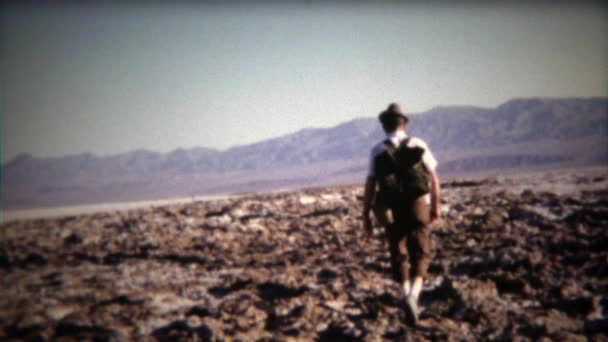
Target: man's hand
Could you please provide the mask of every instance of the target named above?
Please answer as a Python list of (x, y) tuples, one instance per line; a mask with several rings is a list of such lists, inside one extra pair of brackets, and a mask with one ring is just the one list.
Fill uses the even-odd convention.
[(439, 195), (440, 193), (440, 182), (436, 172), (432, 170), (431, 175), (431, 187), (432, 185), (431, 192), (431, 213), (430, 217), (431, 223), (440, 218), (440, 204), (441, 203)]
[(363, 221), (364, 235), (366, 240), (369, 240), (372, 236), (373, 238), (373, 230), (370, 217), (368, 215), (364, 215), (363, 217)]
[(439, 219), (440, 215), (440, 210), (439, 206), (433, 206), (431, 210), (431, 216), (430, 214), (431, 223), (438, 219)]
[(369, 238), (373, 236), (373, 230), (370, 218), (370, 207), (375, 194), (376, 181), (374, 177), (368, 176), (365, 183), (364, 187), (363, 210), (362, 214), (363, 222), (363, 227), (365, 231), (365, 239), (369, 241)]

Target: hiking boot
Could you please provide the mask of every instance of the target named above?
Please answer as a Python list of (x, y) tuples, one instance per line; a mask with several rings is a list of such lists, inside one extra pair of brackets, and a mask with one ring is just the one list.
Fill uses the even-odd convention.
[(418, 312), (417, 299), (412, 296), (408, 296), (405, 300), (405, 307), (408, 318), (408, 323), (413, 326), (415, 326), (418, 322)]

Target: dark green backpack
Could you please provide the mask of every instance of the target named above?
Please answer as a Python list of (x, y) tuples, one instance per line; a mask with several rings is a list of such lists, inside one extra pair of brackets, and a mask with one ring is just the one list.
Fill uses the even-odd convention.
[(422, 156), (425, 150), (420, 147), (408, 147), (409, 138), (406, 138), (396, 147), (387, 139), (384, 143), (387, 148), (374, 159), (375, 175), (379, 185), (379, 199), (390, 205), (401, 202), (406, 199), (413, 199), (430, 192), (430, 174), (422, 161)]

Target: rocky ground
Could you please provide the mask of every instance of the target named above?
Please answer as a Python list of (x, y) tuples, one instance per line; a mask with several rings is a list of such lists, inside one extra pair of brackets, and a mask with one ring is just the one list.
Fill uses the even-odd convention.
[(398, 287), (390, 281), (388, 255), (379, 226), (372, 241), (364, 241), (359, 219), (362, 191), (360, 186), (313, 189), (286, 193), (250, 195), (237, 198), (49, 219), (17, 221), (4, 224), (0, 260), (2, 287), (0, 294), (0, 339), (59, 340), (63, 339), (118, 340), (281, 340), (537, 340), (542, 338), (564, 340), (608, 340), (608, 322), (605, 311), (608, 288), (608, 184), (605, 170), (556, 172), (471, 180), (453, 180), (443, 184), (443, 220), (433, 226), (434, 259), (421, 298), (422, 313), (419, 328), (408, 327), (398, 300)]

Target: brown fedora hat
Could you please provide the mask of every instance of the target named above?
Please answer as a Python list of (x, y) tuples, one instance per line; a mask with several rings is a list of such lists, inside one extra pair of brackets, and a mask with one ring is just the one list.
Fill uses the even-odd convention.
[(391, 103), (387, 108), (387, 109), (380, 113), (378, 117), (379, 121), (383, 123), (389, 118), (392, 117), (400, 117), (404, 119), (406, 123), (407, 121), (408, 123), (409, 119), (404, 113), (398, 103)]

